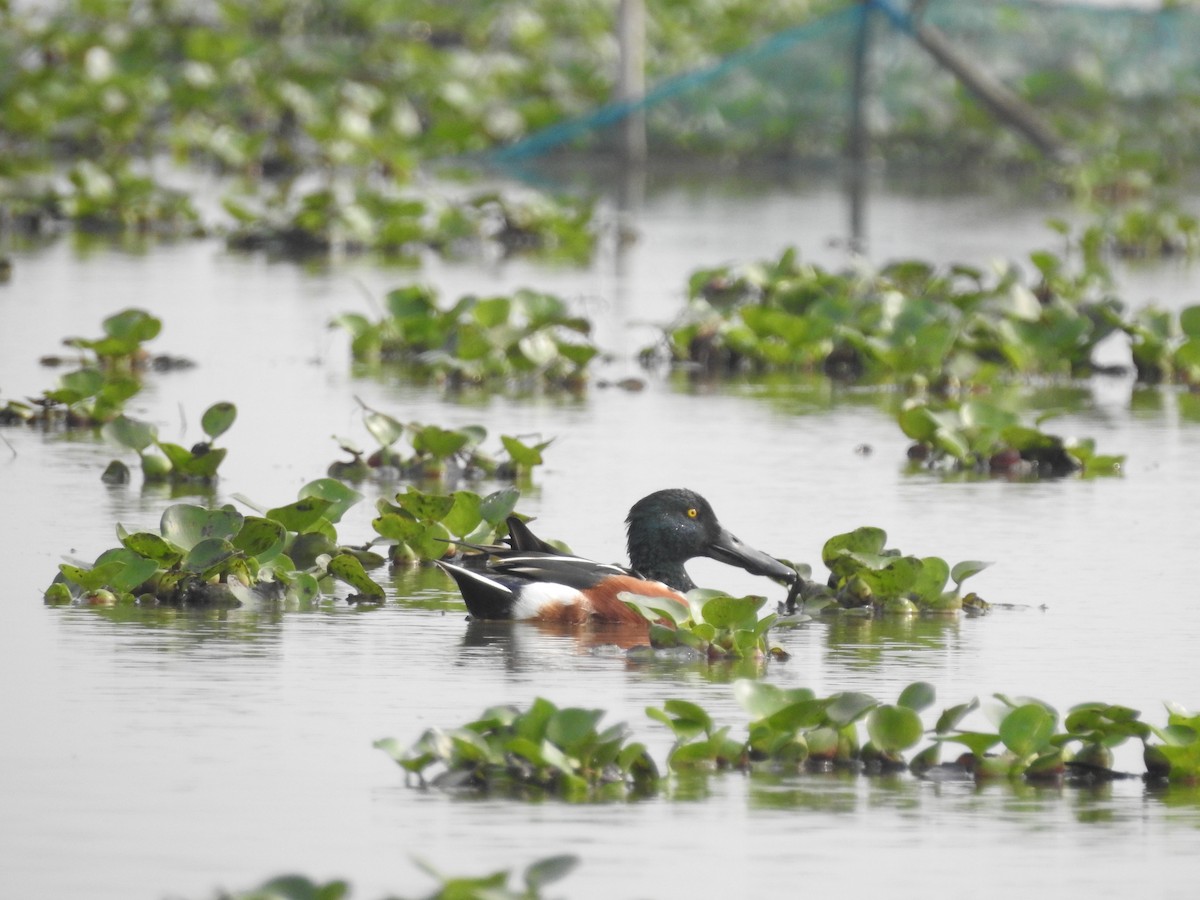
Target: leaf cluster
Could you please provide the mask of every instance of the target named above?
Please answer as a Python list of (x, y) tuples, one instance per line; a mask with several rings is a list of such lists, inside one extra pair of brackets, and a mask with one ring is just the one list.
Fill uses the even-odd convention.
[[(103, 334), (97, 338), (67, 337), (62, 343), (79, 352), (76, 368), (60, 376), (57, 387), (44, 391), (43, 396), (27, 402), (9, 401), (0, 413), (0, 424), (28, 424), (94, 428), (102, 425), (120, 414), (126, 401), (141, 389), (140, 374), (151, 360), (143, 345), (159, 335), (162, 325), (161, 320), (143, 310), (130, 308), (106, 317), (101, 324)], [(49, 358), (57, 365), (59, 358)]]
[(778, 618), (773, 613), (761, 618), (757, 615), (767, 601), (763, 596), (732, 597), (715, 590), (694, 589), (687, 593), (688, 609), (684, 610), (676, 604), (663, 602), (657, 599), (623, 591), (619, 598), (649, 621), (648, 635), (651, 647), (657, 650), (687, 648), (702, 658), (710, 660), (787, 658), (786, 652), (768, 642), (768, 631)]
[(521, 493), (516, 488), (510, 487), (483, 496), (467, 490), (458, 490), (448, 494), (425, 493), (410, 485), (406, 491), (394, 495), (394, 502), (381, 498), (376, 505), (379, 514), (371, 523), (380, 538), (375, 542), (390, 545), (389, 557), (393, 565), (415, 564), (420, 562), (439, 559), (452, 553), (456, 542), (478, 545), (488, 545), (507, 532), (505, 521), (512, 513)]
[(448, 308), (439, 307), (435, 290), (425, 286), (413, 285), (391, 290), (386, 299), (387, 315), (375, 323), (359, 313), (340, 314), (332, 324), (350, 332), (353, 359), (374, 368), (398, 369), (418, 379), (436, 378), (452, 387), (511, 384), (554, 389), (577, 389), (585, 383), (587, 366), (599, 352), (587, 338), (592, 328), (588, 320), (571, 314), (565, 301), (551, 294), (522, 289), (508, 295), (490, 297), (464, 296)]
[(1124, 455), (1103, 455), (1096, 452), (1094, 439), (1068, 439), (1043, 431), (1039, 425), (1054, 413), (1041, 414), (1034, 424), (1023, 423), (1016, 413), (995, 402), (974, 398), (961, 401), (950, 399), (937, 403), (920, 400), (908, 400), (896, 417), (902, 431), (915, 442), (909, 449), (908, 456), (914, 466), (940, 470), (967, 471), (1011, 477), (1057, 477), (1078, 473), (1086, 477), (1120, 474), (1125, 459)]
[(158, 531), (130, 532), (118, 524), (119, 547), (104, 551), (90, 567), (61, 563), (59, 574), (44, 594), (47, 602), (105, 605), (139, 602), (179, 606), (235, 606), (254, 598), (307, 602), (328, 591), (334, 578), (353, 588), (352, 599), (383, 600), (383, 589), (366, 575), (366, 568), (381, 566), (386, 560), (377, 554), (338, 544), (335, 523), (362, 496), (334, 479), (319, 479), (302, 488), (297, 502), (271, 509), (256, 509), (257, 515), (244, 515), (228, 504), (216, 509), (178, 503), (164, 510)]
[[(939, 556), (915, 557), (886, 546), (887, 534), (881, 527), (865, 526), (829, 538), (822, 549), (822, 560), (830, 572), (827, 584), (805, 583), (801, 592), (804, 610), (865, 616), (927, 614), (954, 614), (964, 609), (976, 614), (988, 611), (988, 605), (975, 594), (963, 595), (963, 582), (991, 564), (977, 561), (963, 561), (952, 567)], [(789, 597), (789, 608), (794, 603), (795, 597)]]
[(425, 784), (445, 789), (530, 798), (555, 797), (570, 801), (608, 799), (654, 792), (659, 777), (657, 768), (643, 744), (628, 741), (628, 726), (619, 724), (600, 729), (603, 711), (571, 707), (561, 708), (538, 697), (525, 712), (511, 706), (491, 707), (478, 719), (454, 730), (429, 729), (411, 748), (405, 749), (392, 738), (375, 742), (409, 774)]
[[(500, 454), (486, 453), (482, 448), (488, 432), (482, 426), (470, 425), (455, 429), (417, 423), (403, 423), (389, 415), (363, 406), (363, 424), (379, 446), (369, 455), (348, 439), (336, 438), (340, 447), (352, 457), (350, 461), (335, 461), (328, 469), (329, 476), (349, 481), (360, 481), (373, 474), (382, 480), (399, 478), (421, 481), (457, 481), (461, 479), (493, 478), (519, 480), (528, 477), (533, 468), (543, 463), (542, 453), (554, 439), (527, 444), (515, 436), (502, 435)], [(402, 437), (407, 437), (411, 450), (407, 453), (396, 447)]]
[[(974, 267), (956, 264), (943, 270), (920, 260), (898, 261), (875, 271), (857, 269), (834, 271), (803, 261), (792, 247), (777, 260), (696, 271), (689, 280), (689, 305), (679, 320), (665, 331), (670, 358), (711, 375), (772, 372), (820, 372), (836, 380), (870, 383), (911, 379), (933, 384), (986, 383), (1019, 375), (1084, 376), (1100, 369), (1093, 356), (1096, 347), (1125, 324), (1123, 304), (1109, 293), (1107, 273), (1087, 270), (1072, 276), (1053, 254), (1034, 254), (1031, 261), (1039, 279), (1031, 283), (1017, 266), (1005, 266), (991, 274)], [(655, 348), (646, 348), (644, 358), (655, 358)]]
[[(222, 401), (209, 406), (201, 417), (201, 427), (208, 439), (187, 448), (175, 443), (160, 440), (153, 424), (133, 419), (122, 414), (105, 425), (103, 433), (106, 437), (138, 453), (144, 479), (148, 483), (165, 481), (174, 484), (193, 482), (211, 484), (217, 477), (219, 467), (227, 453), (227, 448), (215, 447), (215, 441), (231, 427), (237, 416), (237, 409), (233, 403)], [(103, 476), (106, 481), (124, 483), (129, 479), (128, 468), (118, 461), (114, 461)], [(161, 455), (148, 452), (152, 446), (161, 451)]]

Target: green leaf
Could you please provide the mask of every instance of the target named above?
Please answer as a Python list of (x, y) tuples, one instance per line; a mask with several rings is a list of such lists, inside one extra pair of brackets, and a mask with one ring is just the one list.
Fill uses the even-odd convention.
[(883, 751), (895, 753), (901, 752), (917, 744), (923, 733), (923, 727), (919, 716), (915, 710), (905, 706), (881, 705), (872, 710), (867, 720), (867, 728), (871, 741)]
[(391, 416), (372, 410), (365, 410), (363, 417), (364, 425), (382, 447), (389, 447), (397, 441), (403, 434), (404, 426)]
[(908, 589), (910, 593), (914, 594), (924, 603), (929, 603), (938, 599), (943, 592), (951, 571), (949, 565), (942, 559), (938, 557), (925, 557), (920, 560), (921, 567), (913, 583)]
[(989, 567), (993, 563), (971, 560), (957, 563), (950, 572), (950, 577), (956, 584), (960, 585), (968, 578)]
[(1018, 757), (1027, 757), (1047, 747), (1054, 732), (1056, 717), (1039, 703), (1028, 703), (1011, 710), (1004, 718), (1000, 725), (999, 734), (1004, 744)]
[(323, 511), (323, 517), (332, 523), (338, 523), (347, 510), (363, 498), (361, 493), (342, 482), (332, 478), (320, 478), (303, 486), (298, 493), (299, 499), (318, 498), (332, 504)]
[(210, 537), (197, 542), (189, 551), (182, 564), (185, 570), (207, 577), (235, 555), (236, 551), (230, 540), (219, 537)]
[(396, 496), (396, 503), (404, 510), (419, 520), (440, 522), (452, 509), (455, 501), (453, 496), (426, 494), (410, 486), (407, 492)]
[(704, 603), (702, 610), (703, 619), (718, 629), (738, 627), (753, 629), (757, 621), (757, 613), (767, 601), (765, 596), (749, 596), (737, 598), (726, 596), (720, 596), (711, 599)]
[[(857, 573), (872, 589), (879, 598), (898, 597), (906, 593), (917, 581), (922, 569), (922, 562), (913, 556), (881, 558), (879, 568), (864, 568)], [(870, 559), (854, 553), (853, 558), (857, 560)]]
[(332, 501), (316, 497), (309, 497), (284, 506), (271, 509), (265, 512), (265, 517), (277, 522), (290, 532), (302, 533), (318, 527), (322, 522), (326, 522), (325, 513), (335, 505)]
[(366, 597), (383, 598), (385, 594), (382, 588), (368, 576), (361, 562), (353, 555), (346, 553), (339, 553), (330, 560), (327, 567), (331, 575), (351, 586), (357, 593)]
[(237, 417), (237, 410), (235, 404), (228, 402), (218, 402), (209, 407), (201, 417), (201, 426), (203, 430), (210, 438), (214, 440), (229, 429)]
[(837, 535), (828, 539), (822, 550), (822, 560), (831, 570), (844, 551), (862, 554), (879, 554), (883, 549), (886, 542), (886, 532), (881, 528), (865, 526), (845, 534)]
[(826, 712), (828, 720), (837, 727), (843, 727), (855, 721), (878, 705), (878, 701), (869, 695), (856, 692), (841, 692), (833, 696)]
[(210, 538), (232, 539), (241, 529), (244, 519), (230, 504), (214, 510), (186, 504), (177, 504), (165, 509), (160, 524), (160, 532), (166, 540), (185, 551), (189, 551), (201, 541)]
[(420, 427), (413, 436), (412, 443), (415, 451), (422, 454), (428, 454), (440, 460), (449, 458), (461, 450), (470, 443), (471, 436), (461, 431), (444, 429), (433, 425)]
[(525, 444), (515, 437), (501, 435), (502, 444), (516, 465), (527, 467), (532, 467), (543, 463), (541, 451), (547, 447), (553, 441), (547, 441), (531, 446)]
[(119, 529), (119, 538), (123, 546), (142, 557), (153, 561), (164, 568), (170, 568), (184, 556), (180, 548), (176, 547), (158, 535), (146, 532), (141, 532), (132, 534), (122, 533), (124, 529)]
[(536, 861), (527, 867), (524, 874), (524, 881), (531, 895), (538, 895), (542, 888), (565, 877), (578, 866), (580, 861), (577, 856), (566, 854), (544, 858)]
[(1200, 339), (1200, 304), (1186, 307), (1180, 311), (1178, 320), (1181, 331), (1189, 338), (1196, 339)]
[(270, 519), (254, 516), (246, 516), (241, 528), (232, 541), (233, 546), (248, 557), (255, 559), (260, 563), (268, 562), (276, 557), (282, 552), (287, 536), (286, 529), (278, 522)]
[(713, 727), (713, 723), (708, 713), (700, 706), (692, 702), (679, 699), (668, 699), (663, 706), (663, 710), (672, 718), (674, 723), (672, 727), (677, 729), (681, 726), (690, 729), (697, 729), (697, 733), (702, 732), (711, 734)]
[(969, 714), (979, 708), (978, 698), (973, 698), (970, 702), (951, 707), (943, 711), (935, 726), (935, 731), (939, 734), (944, 734), (956, 727)]
[(471, 533), (479, 524), (482, 520), (481, 508), (482, 500), (478, 495), (470, 491), (460, 490), (453, 494), (454, 502), (450, 511), (445, 517), (442, 522), (451, 534), (458, 537), (463, 537)]
[(148, 447), (154, 443), (157, 437), (157, 429), (154, 425), (127, 417), (123, 415), (119, 415), (104, 426), (102, 432), (105, 437), (131, 449), (140, 454)]
[(546, 726), (545, 739), (560, 747), (568, 753), (575, 754), (583, 743), (594, 736), (596, 725), (603, 716), (605, 711), (598, 709), (566, 708), (558, 710), (550, 716)]
[(480, 506), (480, 513), (484, 520), (494, 525), (498, 525), (512, 513), (520, 497), (520, 491), (514, 487), (509, 487), (497, 491), (482, 499)]
[(936, 688), (928, 682), (915, 682), (908, 685), (901, 693), (896, 705), (911, 709), (918, 712), (927, 708), (935, 702), (936, 696)]

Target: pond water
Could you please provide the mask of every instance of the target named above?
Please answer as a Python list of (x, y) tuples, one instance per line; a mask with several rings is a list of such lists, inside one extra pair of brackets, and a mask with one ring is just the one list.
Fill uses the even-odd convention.
[[(515, 867), (554, 853), (577, 853), (583, 865), (550, 893), (575, 897), (745, 896), (778, 889), (914, 897), (950, 890), (974, 895), (1193, 896), (1200, 794), (1149, 791), (1136, 779), (1093, 790), (935, 784), (899, 778), (723, 776), (677, 784), (674, 797), (596, 806), (461, 800), (406, 787), (400, 770), (371, 743), (388, 735), (408, 744), (429, 726), (460, 726), (494, 702), (525, 705), (535, 697), (607, 709), (606, 722), (627, 721), (661, 763), (670, 737), (642, 711), (673, 696), (700, 702), (740, 734), (745, 721), (721, 669), (635, 665), (572, 636), (525, 625), (469, 627), (448, 578), (429, 572), (382, 575), (390, 602), (375, 610), (326, 601), (304, 611), (249, 607), (224, 613), (46, 608), (40, 598), (63, 556), (89, 560), (114, 543), (114, 526), (154, 528), (172, 498), (163, 490), (104, 486), (98, 473), (121, 452), (93, 437), (4, 429), (0, 446), (0, 538), (7, 575), (0, 614), (0, 896), (107, 898), (205, 897), (285, 872), (350, 879), (359, 899), (431, 890), (414, 857), (459, 876)], [(640, 237), (627, 247), (609, 239), (586, 271), (524, 263), (429, 263), (417, 274), (351, 259), (316, 268), (229, 254), (212, 241), (135, 251), (76, 247), (68, 240), (13, 252), (14, 279), (0, 290), (0, 384), (7, 398), (40, 393), (56, 376), (36, 363), (69, 334), (95, 335), (105, 314), (140, 305), (165, 321), (154, 349), (195, 359), (196, 369), (149, 376), (130, 413), (156, 422), (166, 439), (196, 441), (199, 411), (219, 399), (239, 405), (216, 499), (240, 493), (266, 505), (284, 504), (339, 456), (332, 434), (367, 442), (354, 397), (404, 420), (557, 438), (519, 508), (538, 517), (537, 530), (597, 559), (623, 559), (623, 516), (633, 501), (659, 487), (686, 485), (706, 494), (726, 525), (753, 546), (817, 566), (825, 538), (864, 524), (881, 525), (905, 552), (996, 562), (971, 584), (1000, 608), (980, 619), (856, 624), (816, 621), (777, 636), (792, 660), (769, 665), (769, 681), (827, 692), (855, 688), (889, 700), (915, 679), (936, 685), (939, 709), (994, 692), (1035, 695), (1062, 709), (1090, 699), (1131, 705), (1162, 725), (1164, 700), (1200, 708), (1200, 613), (1191, 568), (1198, 535), (1200, 424), (1192, 399), (1171, 389), (1135, 390), (1127, 378), (1082, 385), (1085, 401), (1051, 430), (1095, 436), (1101, 451), (1129, 454), (1123, 478), (1024, 483), (957, 481), (904, 473), (905, 442), (880, 396), (809, 385), (696, 387), (655, 375), (640, 394), (593, 387), (584, 399), (447, 398), (433, 389), (353, 377), (344, 338), (325, 323), (412, 278), (436, 284), (443, 298), (528, 285), (568, 296), (597, 322), (599, 344), (615, 354), (601, 378), (638, 374), (633, 356), (677, 310), (691, 269), (776, 255), (790, 243), (825, 264), (847, 261), (848, 203), (836, 182), (814, 179), (762, 185), (654, 184), (624, 220)], [(994, 189), (961, 193), (876, 185), (864, 208), (869, 257), (983, 263), (1057, 245), (1044, 220), (1070, 211)], [(1125, 297), (1179, 307), (1200, 301), (1200, 274), (1174, 265), (1121, 275)], [(698, 583), (782, 599), (781, 588), (714, 562), (689, 566)], [(377, 487), (338, 526), (343, 540), (366, 541)], [(1137, 750), (1123, 748), (1117, 765), (1141, 772)]]

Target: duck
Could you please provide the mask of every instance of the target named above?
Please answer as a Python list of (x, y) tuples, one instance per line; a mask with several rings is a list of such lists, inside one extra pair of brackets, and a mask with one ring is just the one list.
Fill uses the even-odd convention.
[(798, 577), (796, 570), (741, 541), (721, 524), (708, 501), (689, 488), (659, 490), (635, 502), (626, 519), (629, 566), (604, 563), (566, 553), (536, 536), (518, 516), (509, 517), (506, 544), (473, 548), (486, 552), (484, 565), (444, 561), (437, 563), (455, 580), (472, 618), (530, 620), (550, 623), (585, 624), (594, 622), (646, 624), (643, 616), (620, 599), (622, 592), (669, 601), (688, 611), (685, 593), (696, 587), (683, 565), (695, 557), (709, 557), (759, 575), (794, 583)]

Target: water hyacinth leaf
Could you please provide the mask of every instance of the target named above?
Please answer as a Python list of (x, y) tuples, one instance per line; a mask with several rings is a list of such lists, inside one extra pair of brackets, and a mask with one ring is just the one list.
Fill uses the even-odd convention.
[(513, 486), (496, 491), (483, 498), (480, 504), (480, 514), (487, 522), (497, 525), (511, 515), (520, 497), (520, 491)]
[(171, 443), (159, 442), (158, 446), (170, 461), (174, 470), (182, 476), (200, 479), (211, 479), (216, 477), (217, 471), (227, 452), (227, 448), (210, 448), (205, 445), (197, 445), (206, 448), (204, 452), (196, 453)]
[(929, 445), (934, 445), (935, 437), (942, 426), (940, 422), (928, 408), (922, 405), (908, 408), (902, 411), (898, 417), (898, 423), (904, 434), (914, 441)]
[(246, 516), (241, 528), (231, 542), (236, 549), (261, 563), (269, 562), (274, 559), (282, 552), (287, 536), (286, 530), (278, 521), (256, 516)]
[(663, 703), (663, 711), (674, 721), (672, 727), (678, 733), (683, 729), (694, 736), (702, 733), (711, 734), (713, 729), (713, 723), (708, 713), (700, 706), (692, 702), (680, 699), (669, 699)]
[(303, 486), (298, 493), (299, 499), (318, 498), (329, 502), (322, 515), (327, 520), (332, 523), (338, 523), (347, 510), (361, 500), (364, 496), (359, 492), (334, 478), (319, 478)]
[(885, 752), (898, 753), (910, 748), (919, 741), (923, 733), (923, 728), (920, 718), (915, 710), (904, 706), (881, 705), (872, 710), (867, 719), (867, 730), (871, 740), (875, 745)]
[(792, 704), (815, 699), (815, 694), (811, 689), (803, 688), (785, 689), (772, 684), (751, 679), (740, 679), (734, 683), (734, 696), (743, 709), (754, 718), (764, 718)]
[(761, 720), (766, 725), (774, 731), (790, 733), (820, 725), (827, 720), (829, 710), (834, 698), (816, 698), (814, 699), (800, 699), (777, 710)]
[(943, 711), (935, 725), (935, 733), (944, 734), (957, 727), (960, 722), (969, 714), (979, 708), (979, 699), (974, 697), (971, 701), (951, 707)]
[(563, 854), (540, 859), (529, 865), (524, 872), (524, 881), (530, 896), (537, 896), (544, 887), (562, 879), (568, 875), (578, 866), (580, 861), (578, 857), (570, 854)]
[(545, 739), (560, 747), (569, 754), (576, 754), (585, 742), (595, 737), (595, 727), (605, 713), (601, 709), (564, 708), (554, 712), (546, 723)]
[(372, 526), (376, 532), (385, 538), (403, 543), (409, 543), (424, 533), (426, 526), (410, 516), (393, 513), (387, 513), (372, 520)]
[(689, 612), (683, 609), (676, 603), (671, 602), (661, 597), (640, 595), (629, 591), (624, 591), (617, 594), (618, 599), (637, 611), (649, 621), (655, 621), (661, 618), (678, 625), (685, 623), (689, 617)]
[(447, 459), (466, 447), (470, 441), (470, 436), (460, 431), (444, 429), (433, 425), (420, 427), (413, 436), (412, 443), (415, 451), (421, 454), (427, 454), (439, 459)]
[(357, 593), (365, 597), (380, 598), (384, 597), (384, 590), (367, 575), (362, 563), (353, 555), (343, 552), (336, 555), (329, 562), (327, 568), (332, 576), (352, 587)]
[(382, 447), (389, 447), (397, 441), (403, 434), (404, 426), (394, 418), (384, 413), (372, 410), (365, 410), (363, 417), (364, 425)]
[(202, 576), (207, 576), (217, 570), (227, 561), (237, 553), (231, 542), (225, 538), (211, 537), (202, 540), (195, 544), (189, 551), (182, 564), (184, 569)]
[(164, 511), (160, 524), (160, 532), (166, 540), (185, 551), (189, 551), (202, 540), (212, 538), (232, 539), (242, 527), (245, 518), (229, 504), (214, 510), (187, 504), (175, 504)]
[(1038, 752), (1047, 746), (1054, 732), (1056, 717), (1040, 704), (1029, 703), (1011, 710), (1000, 724), (999, 733), (1004, 745), (1017, 756), (1023, 758)]
[(915, 584), (922, 569), (922, 561), (914, 557), (884, 557), (859, 554), (846, 554), (849, 559), (862, 564), (857, 573), (872, 589), (877, 596), (884, 597), (897, 597), (907, 592)]
[(120, 415), (105, 425), (102, 431), (105, 437), (131, 449), (140, 454), (157, 440), (157, 428), (152, 424), (133, 419), (124, 415)]
[(283, 506), (267, 510), (264, 516), (281, 524), (288, 532), (302, 533), (320, 527), (320, 523), (329, 521), (325, 518), (326, 512), (335, 505), (333, 501), (317, 497), (308, 497)]
[(296, 572), (292, 577), (287, 586), (286, 596), (290, 601), (298, 603), (310, 603), (320, 595), (320, 588), (318, 580), (315, 576), (307, 572)]
[(162, 324), (161, 320), (143, 310), (130, 308), (103, 319), (102, 326), (105, 332), (111, 337), (130, 342), (135, 345), (156, 338), (161, 330)]
[(60, 376), (58, 389), (46, 392), (46, 396), (54, 401), (70, 405), (76, 403), (81, 400), (96, 395), (104, 385), (105, 381), (103, 374), (98, 370), (91, 368), (85, 368)]
[(922, 603), (929, 603), (937, 600), (941, 595), (950, 576), (951, 570), (949, 564), (939, 557), (925, 557), (920, 560), (921, 566), (914, 581), (908, 590), (919, 598)]
[(460, 490), (453, 493), (454, 503), (450, 510), (441, 522), (453, 536), (462, 537), (469, 534), (478, 526), (482, 519), (481, 507), (483, 499), (471, 491)]
[(928, 682), (914, 682), (907, 686), (901, 693), (897, 702), (898, 706), (905, 707), (919, 712), (933, 705), (936, 699), (936, 688)]
[(404, 510), (418, 520), (438, 522), (446, 516), (454, 505), (454, 500), (453, 496), (428, 494), (411, 487), (407, 492), (396, 496), (396, 503)]
[(827, 564), (838, 556), (843, 550), (854, 553), (869, 554), (879, 554), (884, 548), (886, 541), (886, 532), (881, 528), (870, 526), (863, 526), (851, 532), (835, 536), (829, 539), (823, 547), (822, 554), (823, 561)]
[(993, 564), (989, 562), (971, 560), (958, 562), (950, 571), (950, 577), (956, 584), (960, 585), (968, 578), (982, 571)]
[(878, 701), (869, 695), (857, 692), (841, 692), (833, 696), (832, 701), (825, 711), (829, 721), (837, 727), (843, 727), (852, 723), (878, 705)]
[(738, 626), (752, 628), (757, 621), (757, 613), (767, 601), (765, 596), (748, 596), (737, 598), (726, 596), (720, 596), (711, 599), (704, 603), (702, 610), (703, 619), (717, 629), (726, 629)]
[(223, 401), (214, 404), (205, 411), (201, 418), (201, 428), (210, 438), (214, 440), (229, 429), (237, 418), (237, 408), (232, 402)]
[(155, 562), (164, 568), (170, 568), (184, 556), (183, 552), (157, 534), (143, 532), (128, 534), (119, 529), (119, 538), (123, 546), (142, 557)]
[(1200, 339), (1200, 305), (1194, 305), (1183, 308), (1180, 312), (1178, 318), (1179, 327), (1183, 334), (1189, 338)]
[(482, 328), (490, 330), (508, 322), (510, 317), (512, 304), (509, 298), (501, 296), (477, 301), (471, 309), (471, 315)]
[(501, 435), (501, 441), (503, 446), (517, 466), (532, 467), (543, 463), (541, 452), (552, 443), (552, 440), (529, 446), (513, 436)]

